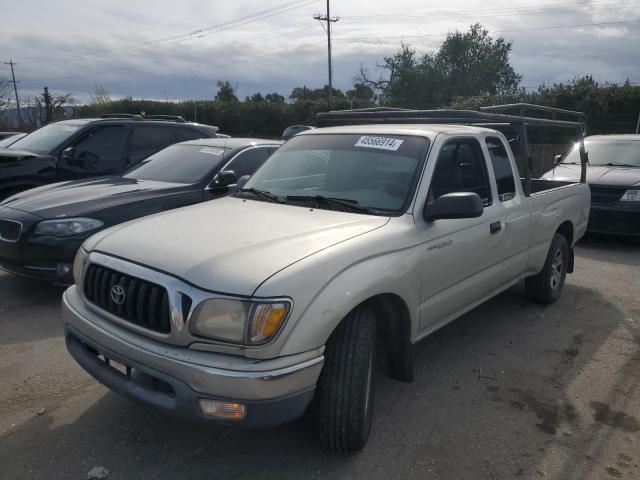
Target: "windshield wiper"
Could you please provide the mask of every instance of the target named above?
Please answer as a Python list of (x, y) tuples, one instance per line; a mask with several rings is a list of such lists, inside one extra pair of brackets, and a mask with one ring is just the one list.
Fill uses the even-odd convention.
[(342, 199), (322, 196), (322, 195), (309, 196), (297, 195), (291, 195), (286, 197), (286, 200), (293, 201), (306, 201), (315, 202), (318, 204), (330, 205), (344, 207), (352, 211), (373, 214), (380, 214), (385, 212), (371, 208), (359, 205), (356, 200), (348, 199)]
[(246, 189), (241, 189), (236, 193), (250, 193), (260, 198), (270, 201), (274, 203), (283, 203), (283, 201), (278, 197), (267, 191), (254, 188), (250, 188)]

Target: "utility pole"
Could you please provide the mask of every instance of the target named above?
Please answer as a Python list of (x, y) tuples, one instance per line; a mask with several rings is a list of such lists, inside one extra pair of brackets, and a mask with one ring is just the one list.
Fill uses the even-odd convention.
[(47, 86), (45, 86), (44, 91), (42, 95), (45, 106), (45, 123), (50, 123), (53, 119), (53, 108), (51, 96), (49, 90)]
[(14, 65), (17, 65), (17, 63), (14, 63), (11, 58), (9, 62), (5, 62), (6, 65), (10, 65), (11, 69), (12, 76), (12, 80), (11, 83), (13, 83), (15, 95), (17, 109), (18, 123), (19, 127), (22, 124), (20, 107), (18, 94), (17, 87), (17, 83), (15, 79), (14, 69)]
[(331, 23), (338, 22), (339, 18), (330, 16), (330, 0), (327, 0), (326, 5), (326, 15), (316, 14), (313, 18), (320, 21), (326, 21), (326, 28), (328, 43), (328, 79), (329, 91), (328, 96), (329, 104), (331, 107), (332, 101), (332, 97), (333, 85), (332, 80), (333, 76), (332, 63), (332, 55), (331, 32)]

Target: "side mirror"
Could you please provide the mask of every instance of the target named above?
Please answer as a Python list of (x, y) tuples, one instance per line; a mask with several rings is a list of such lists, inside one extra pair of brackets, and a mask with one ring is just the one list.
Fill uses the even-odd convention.
[(209, 185), (208, 189), (215, 189), (226, 188), (236, 183), (237, 179), (235, 172), (231, 170), (224, 170), (215, 175), (214, 179), (212, 181)]
[(62, 159), (69, 161), (74, 160), (75, 158), (75, 147), (71, 146), (62, 151)]
[(473, 218), (480, 217), (483, 213), (484, 206), (480, 197), (477, 193), (471, 192), (456, 192), (443, 195), (431, 203), (426, 204), (424, 209), (423, 216), (426, 221), (432, 221), (440, 219), (452, 219)]
[(237, 182), (237, 188), (240, 189), (246, 184), (251, 177), (251, 175), (244, 175), (240, 177)]
[(555, 155), (554, 158), (554, 164), (557, 165), (560, 163), (563, 157), (563, 155)]

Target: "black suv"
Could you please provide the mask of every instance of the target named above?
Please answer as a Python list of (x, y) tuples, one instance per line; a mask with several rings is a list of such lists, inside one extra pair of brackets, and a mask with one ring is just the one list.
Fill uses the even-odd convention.
[(217, 136), (218, 127), (186, 122), (182, 117), (158, 115), (145, 116), (122, 114), (108, 114), (98, 118), (65, 120), (49, 124), (20, 139), (5, 149), (0, 149), (0, 200), (23, 190), (55, 182), (104, 175), (118, 172), (125, 168), (174, 143), (202, 138), (213, 138)]

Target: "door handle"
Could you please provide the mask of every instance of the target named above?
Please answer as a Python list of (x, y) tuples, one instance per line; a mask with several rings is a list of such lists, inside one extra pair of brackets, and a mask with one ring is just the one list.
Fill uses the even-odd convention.
[(495, 234), (499, 232), (501, 230), (502, 226), (501, 221), (497, 221), (490, 224), (490, 232), (491, 234)]

